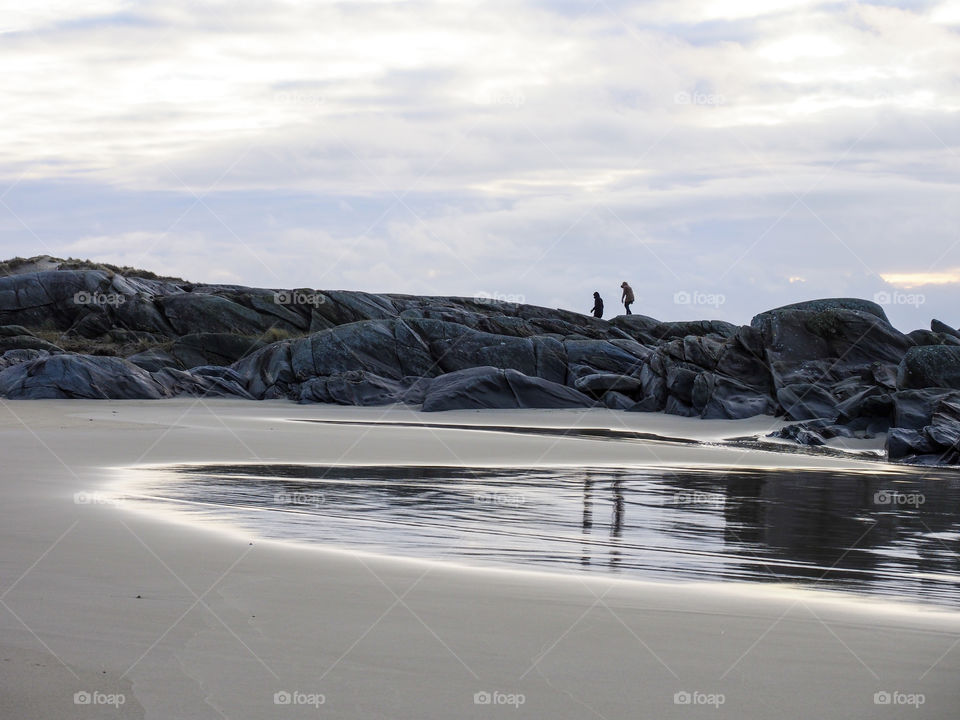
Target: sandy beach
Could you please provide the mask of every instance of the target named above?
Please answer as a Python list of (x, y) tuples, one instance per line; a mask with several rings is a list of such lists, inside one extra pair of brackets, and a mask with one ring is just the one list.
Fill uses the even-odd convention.
[(166, 401), (5, 401), (0, 409), (3, 464), (0, 473), (0, 718), (44, 718), (609, 718), (949, 718), (960, 704), (960, 613), (951, 610), (771, 584), (642, 582), (603, 576), (493, 569), (261, 541), (233, 531), (113, 504), (110, 497), (129, 465), (200, 461), (435, 464), (602, 464), (858, 466), (862, 461), (655, 442), (621, 443), (595, 439), (347, 424), (323, 427), (293, 419), (508, 424), (617, 428), (681, 437), (717, 439), (760, 432), (774, 422), (768, 418), (730, 423), (601, 410), (419, 413), (403, 408), (345, 408), (272, 402), (170, 400)]

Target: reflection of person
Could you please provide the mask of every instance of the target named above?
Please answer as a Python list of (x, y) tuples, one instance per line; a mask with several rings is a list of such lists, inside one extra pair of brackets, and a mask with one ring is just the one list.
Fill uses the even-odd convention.
[(592, 310), (593, 316), (597, 318), (602, 318), (604, 308), (604, 304), (602, 299), (598, 292), (593, 292), (594, 300), (594, 306)]
[(630, 305), (635, 301), (634, 292), (628, 283), (625, 281), (621, 284), (621, 288), (623, 289), (621, 301), (623, 302), (627, 316), (631, 314)]

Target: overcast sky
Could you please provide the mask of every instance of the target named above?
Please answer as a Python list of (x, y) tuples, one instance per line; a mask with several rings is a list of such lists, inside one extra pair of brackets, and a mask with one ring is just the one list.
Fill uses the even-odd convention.
[(764, 308), (826, 295), (878, 298), (901, 329), (925, 328), (933, 316), (960, 327), (960, 2), (809, 2), (801, 0), (552, 1), (332, 2), (147, 2), (47, 0), (5, 9), (0, 19), (0, 194), (0, 256), (51, 254), (133, 265), (198, 281), (427, 294), (486, 295), (587, 312), (597, 289), (615, 312), (621, 280), (629, 280), (638, 294), (634, 311), (665, 319), (712, 317), (744, 322)]

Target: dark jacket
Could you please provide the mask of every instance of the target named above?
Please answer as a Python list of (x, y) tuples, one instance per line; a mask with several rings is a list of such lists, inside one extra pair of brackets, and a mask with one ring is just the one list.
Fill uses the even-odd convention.
[(595, 302), (592, 311), (593, 315), (598, 318), (602, 318), (604, 308), (604, 304), (602, 299), (598, 293), (594, 293)]

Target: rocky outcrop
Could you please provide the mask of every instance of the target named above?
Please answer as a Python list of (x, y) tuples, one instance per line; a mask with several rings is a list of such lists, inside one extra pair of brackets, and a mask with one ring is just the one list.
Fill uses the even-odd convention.
[(960, 332), (937, 319), (926, 329), (904, 334), (891, 326), (882, 308), (869, 301), (847, 298), (814, 300), (764, 311), (743, 327), (716, 320), (665, 322), (641, 315), (620, 316), (607, 321), (567, 311), (476, 298), (422, 297), (308, 289), (280, 290), (196, 283), (87, 262), (37, 258), (0, 264), (0, 320), (0, 395), (7, 397), (166, 397), (189, 394), (363, 405), (406, 403), (431, 411), (456, 408), (601, 407), (638, 412), (656, 411), (701, 418), (743, 418), (761, 414), (780, 415), (796, 423), (781, 431), (784, 438), (812, 445), (843, 437), (868, 437), (886, 432), (890, 458), (921, 463), (957, 462), (958, 394), (960, 390)]

